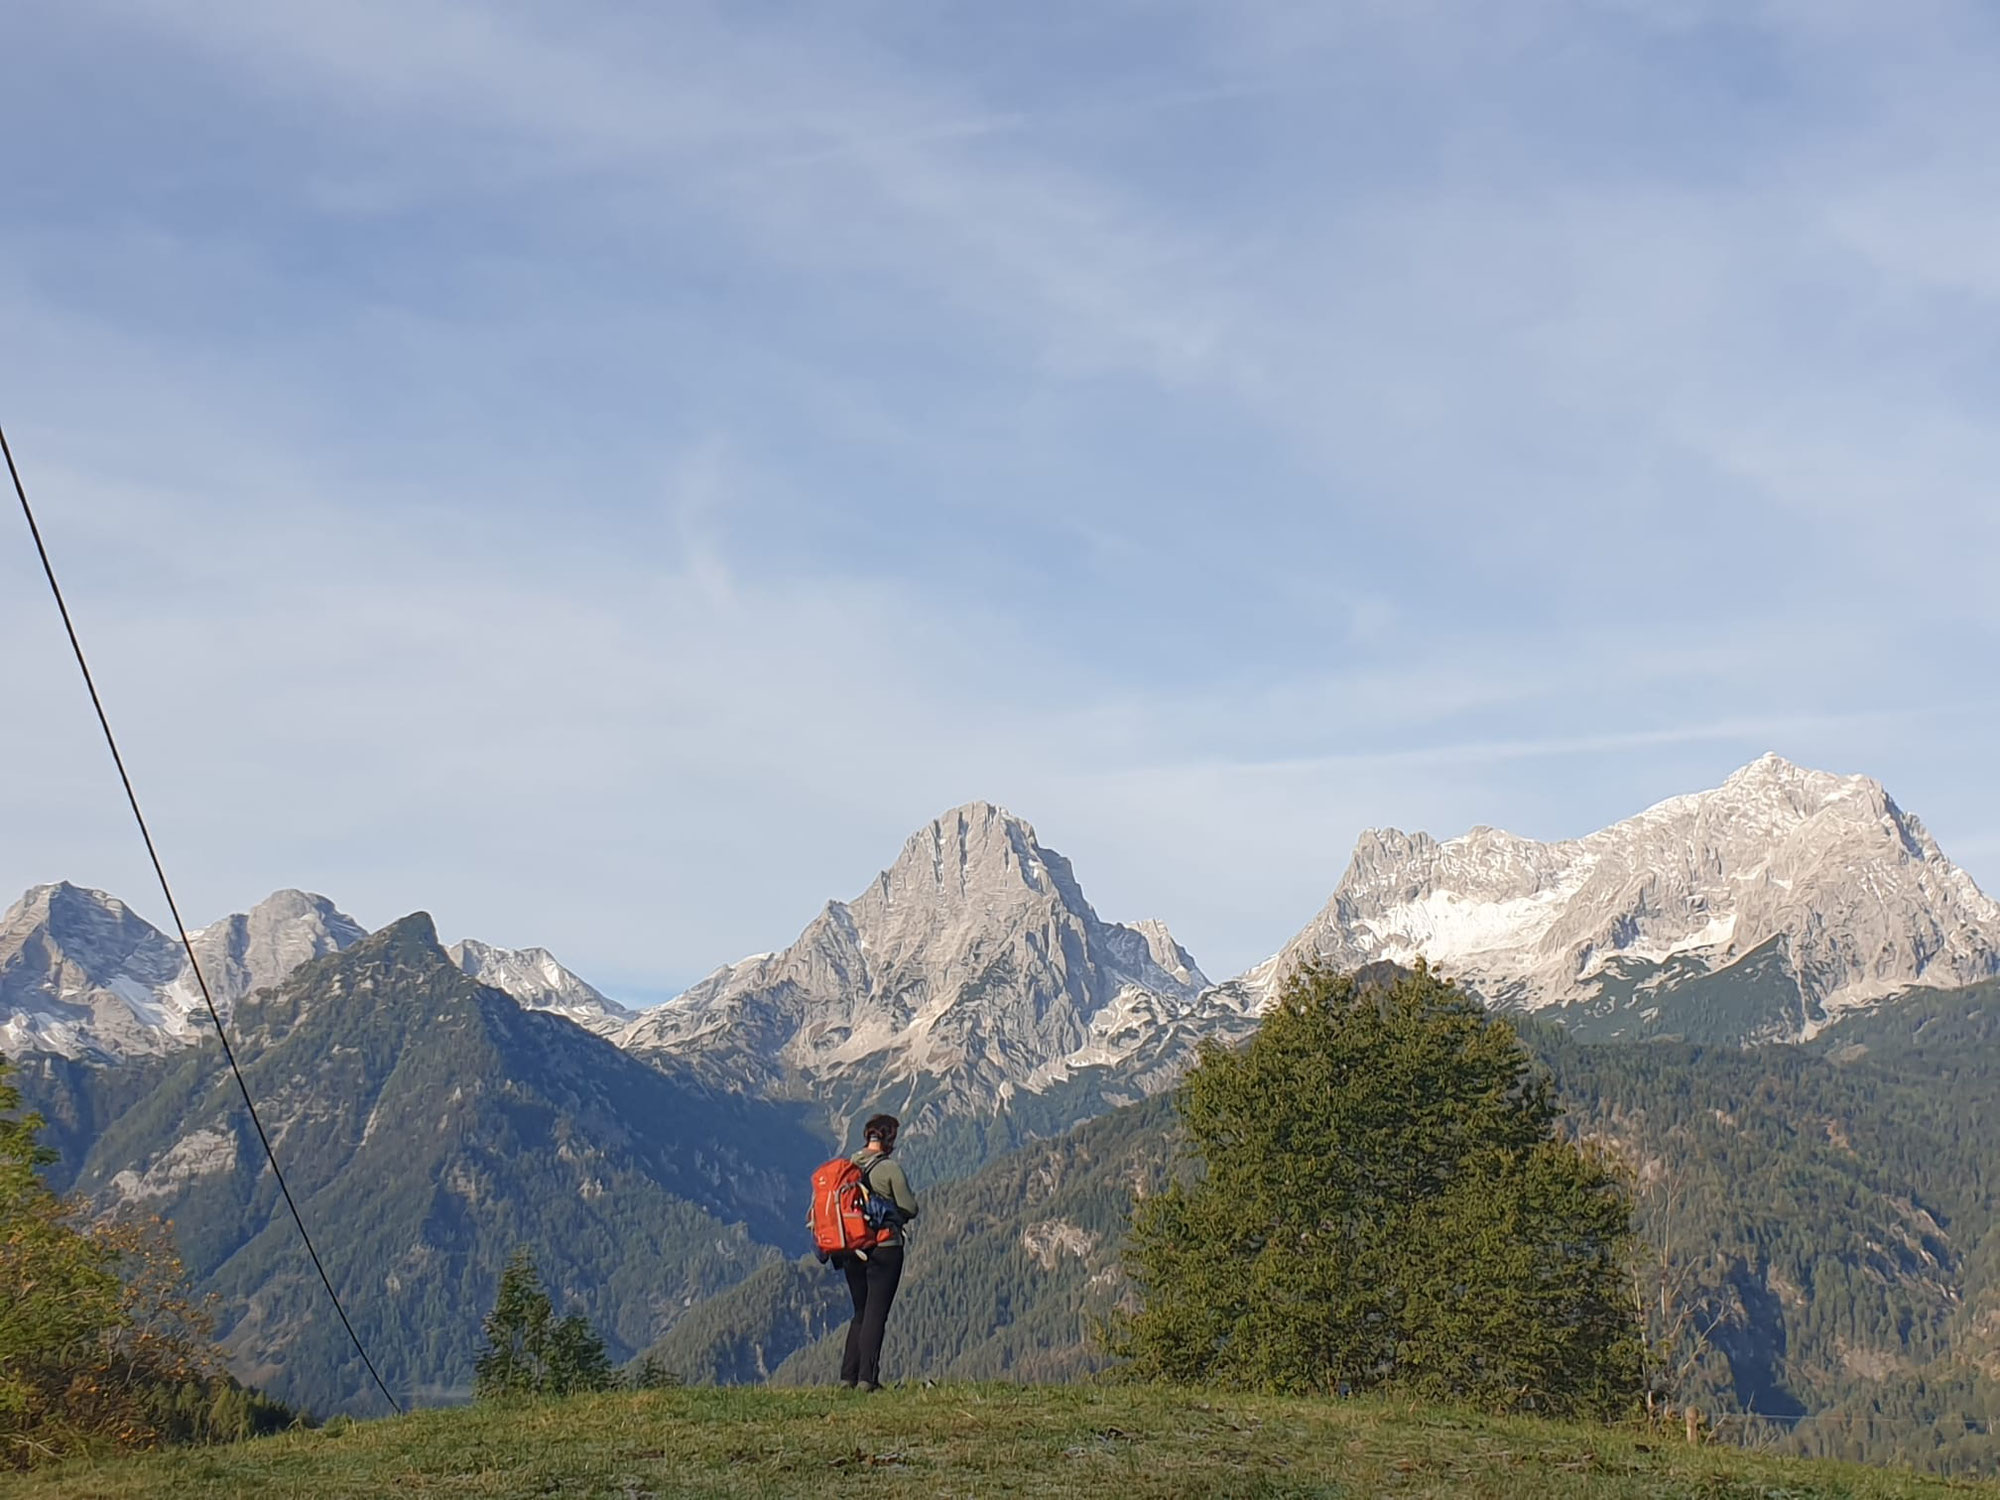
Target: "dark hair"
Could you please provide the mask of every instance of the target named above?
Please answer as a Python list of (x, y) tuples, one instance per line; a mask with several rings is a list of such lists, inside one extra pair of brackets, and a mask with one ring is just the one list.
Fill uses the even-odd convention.
[(877, 1114), (867, 1120), (864, 1126), (864, 1142), (870, 1140), (880, 1140), (884, 1146), (893, 1146), (900, 1127), (897, 1117), (885, 1114)]

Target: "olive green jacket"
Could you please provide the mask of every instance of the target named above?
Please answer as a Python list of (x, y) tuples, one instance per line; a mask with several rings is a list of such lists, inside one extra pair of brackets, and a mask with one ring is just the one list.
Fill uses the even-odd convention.
[[(866, 1182), (871, 1192), (894, 1203), (905, 1220), (913, 1219), (918, 1213), (918, 1202), (901, 1165), (886, 1155), (865, 1148), (849, 1158), (863, 1168)], [(901, 1243), (904, 1237), (899, 1230), (892, 1230), (883, 1236), (881, 1243)]]

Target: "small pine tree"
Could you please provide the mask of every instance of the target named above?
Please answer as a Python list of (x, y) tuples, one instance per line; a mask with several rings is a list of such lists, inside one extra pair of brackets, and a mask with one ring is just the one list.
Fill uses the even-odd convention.
[(611, 1389), (618, 1381), (602, 1340), (580, 1314), (555, 1320), (553, 1304), (543, 1287), (531, 1253), (524, 1246), (513, 1251), (503, 1271), (494, 1308), (482, 1325), (488, 1346), (475, 1362), (475, 1399), (487, 1400), (575, 1394)]
[(1395, 1388), (1432, 1399), (1576, 1414), (1628, 1411), (1641, 1390), (1641, 1364), (1626, 1282), (1631, 1202), (1611, 1165), (1560, 1135), (1552, 1092), (1511, 1028), (1423, 966), (1383, 987), (1315, 968), (1296, 977), (1245, 1050), (1208, 1049), (1176, 1098), (1191, 1150), (1206, 1172), (1138, 1204), (1126, 1260), (1143, 1304), (1114, 1334), (1113, 1346), (1141, 1377), (1309, 1393)]
[(551, 1395), (568, 1395), (611, 1389), (617, 1380), (603, 1342), (583, 1316), (572, 1313), (555, 1325), (548, 1342), (545, 1390)]
[(494, 1308), (482, 1324), (487, 1346), (475, 1362), (475, 1398), (486, 1399), (531, 1396), (540, 1392), (548, 1327), (553, 1311), (530, 1252), (523, 1246), (511, 1254), (503, 1270)]

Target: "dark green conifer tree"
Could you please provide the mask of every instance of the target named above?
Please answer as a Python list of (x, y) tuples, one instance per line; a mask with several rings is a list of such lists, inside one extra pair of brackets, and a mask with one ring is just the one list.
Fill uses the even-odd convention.
[(1388, 983), (1357, 984), (1353, 977), (1310, 968), (1295, 978), (1247, 1049), (1210, 1049), (1182, 1084), (1176, 1100), (1200, 1175), (1138, 1204), (1126, 1258), (1143, 1305), (1114, 1332), (1114, 1346), (1138, 1376), (1315, 1394), (1386, 1388), (1492, 1408), (1607, 1415), (1630, 1408), (1642, 1388), (1641, 1349), (1629, 1292), (1630, 1198), (1610, 1163), (1561, 1135), (1550, 1087), (1510, 1027), (1422, 965)]
[(617, 1381), (603, 1341), (581, 1314), (571, 1314), (554, 1325), (548, 1340), (545, 1388), (550, 1395), (566, 1395), (610, 1389)]
[(503, 1271), (494, 1308), (482, 1325), (488, 1346), (475, 1362), (475, 1398), (484, 1400), (574, 1394), (610, 1389), (617, 1381), (603, 1342), (581, 1314), (555, 1319), (552, 1301), (542, 1285), (531, 1253), (525, 1247), (514, 1250)]

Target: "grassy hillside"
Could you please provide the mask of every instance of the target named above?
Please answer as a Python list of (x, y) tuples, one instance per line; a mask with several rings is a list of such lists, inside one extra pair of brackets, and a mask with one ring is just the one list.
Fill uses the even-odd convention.
[(1204, 1496), (1444, 1496), (1531, 1500), (1656, 1500), (1684, 1496), (1716, 1500), (1888, 1500), (1892, 1497), (2000, 1497), (2000, 1486), (1752, 1454), (1629, 1431), (1488, 1418), (1362, 1402), (1332, 1404), (1142, 1388), (938, 1387), (861, 1396), (839, 1391), (689, 1390), (589, 1398), (528, 1409), (432, 1412), (206, 1450), (179, 1450), (145, 1458), (49, 1471), (0, 1486), (0, 1495), (28, 1500), (117, 1500), (310, 1495), (320, 1500), (401, 1492), (471, 1497), (819, 1496), (839, 1492), (877, 1497), (1116, 1495), (1125, 1500)]

